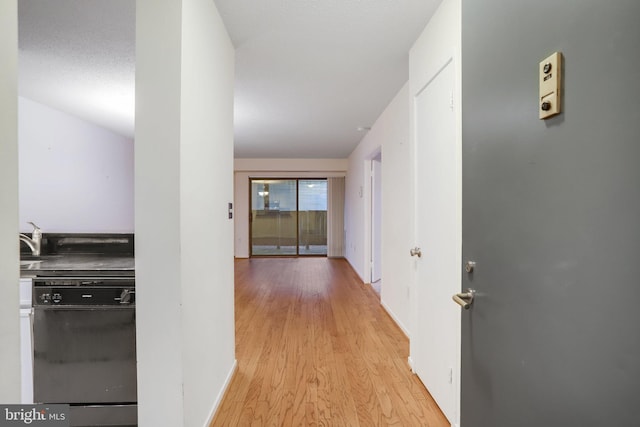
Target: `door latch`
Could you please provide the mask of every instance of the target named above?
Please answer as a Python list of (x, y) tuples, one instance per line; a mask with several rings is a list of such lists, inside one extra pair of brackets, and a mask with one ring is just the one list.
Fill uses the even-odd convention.
[(470, 288), (464, 293), (457, 293), (453, 295), (452, 299), (463, 308), (468, 311), (473, 302), (476, 291)]
[(467, 261), (465, 264), (465, 270), (467, 273), (471, 273), (473, 272), (476, 265), (476, 262), (474, 261)]

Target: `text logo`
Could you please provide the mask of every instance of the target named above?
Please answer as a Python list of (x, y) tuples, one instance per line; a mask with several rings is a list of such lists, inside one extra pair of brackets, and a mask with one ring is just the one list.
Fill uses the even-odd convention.
[(0, 405), (0, 427), (30, 426), (49, 427), (69, 427), (69, 405)]

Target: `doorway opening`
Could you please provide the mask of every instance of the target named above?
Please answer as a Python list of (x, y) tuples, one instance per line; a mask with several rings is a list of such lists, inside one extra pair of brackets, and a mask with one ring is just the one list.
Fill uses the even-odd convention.
[(381, 293), (382, 277), (382, 154), (379, 152), (371, 161), (371, 251), (370, 265), (371, 267), (371, 284), (374, 290), (379, 294)]
[(292, 179), (250, 178), (250, 256), (327, 256), (327, 179), (296, 178)]

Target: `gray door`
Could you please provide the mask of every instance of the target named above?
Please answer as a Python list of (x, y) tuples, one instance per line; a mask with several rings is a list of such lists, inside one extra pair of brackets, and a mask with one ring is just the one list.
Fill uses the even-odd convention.
[[(463, 259), (478, 263), (473, 273), (463, 275), (462, 288), (476, 288), (477, 296), (471, 310), (462, 312), (461, 427), (570, 427), (640, 426), (637, 407), (640, 402), (640, 320), (638, 302), (640, 283), (640, 120), (640, 1), (550, 1), (526, 2), (462, 0), (463, 94)], [(564, 113), (545, 122), (538, 119), (537, 63), (555, 51), (564, 52)]]

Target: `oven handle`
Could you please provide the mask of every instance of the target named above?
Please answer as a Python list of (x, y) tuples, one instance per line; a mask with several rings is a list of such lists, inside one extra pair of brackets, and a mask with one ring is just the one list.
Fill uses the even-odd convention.
[(122, 292), (120, 296), (120, 304), (132, 305), (131, 299), (131, 296), (136, 293), (134, 289), (127, 289), (125, 288)]

